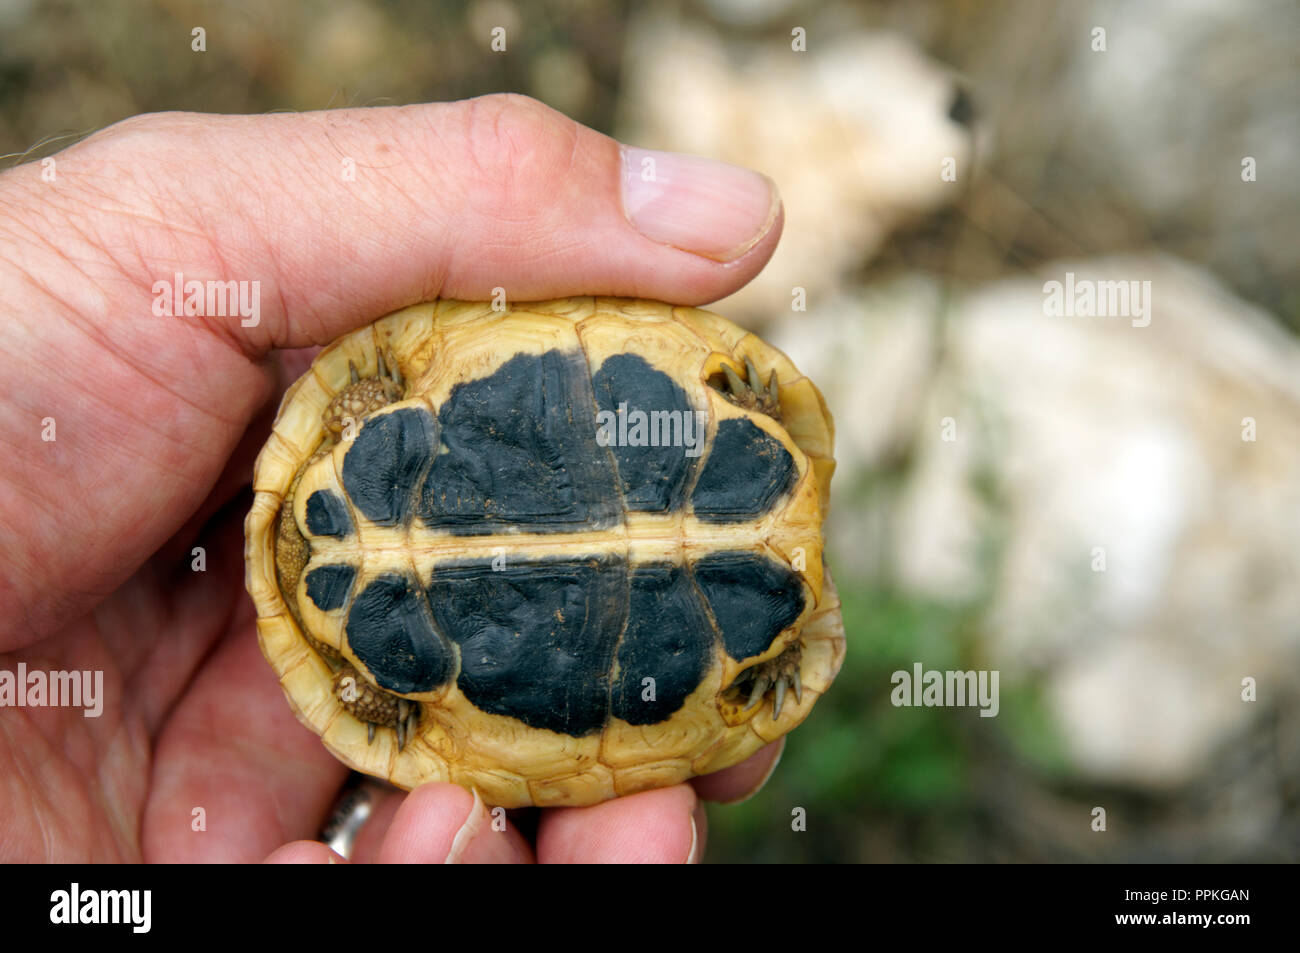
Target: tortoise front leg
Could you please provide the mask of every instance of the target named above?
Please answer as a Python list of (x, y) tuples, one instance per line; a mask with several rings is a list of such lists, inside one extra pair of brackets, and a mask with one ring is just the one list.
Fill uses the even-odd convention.
[(323, 423), (328, 433), (336, 440), (340, 439), (348, 421), (358, 422), (368, 414), (403, 398), (406, 384), (390, 351), (388, 363), (382, 349), (377, 352), (377, 376), (361, 380), (354, 366), (350, 361), (351, 383), (333, 398), (322, 414)]
[(803, 648), (802, 642), (796, 640), (779, 655), (769, 661), (757, 664), (742, 673), (737, 682), (743, 694), (747, 693), (747, 702), (743, 709), (748, 711), (760, 703), (771, 690), (773, 701), (772, 720), (779, 718), (787, 691), (792, 689), (797, 702), (802, 702), (802, 685), (800, 670)]

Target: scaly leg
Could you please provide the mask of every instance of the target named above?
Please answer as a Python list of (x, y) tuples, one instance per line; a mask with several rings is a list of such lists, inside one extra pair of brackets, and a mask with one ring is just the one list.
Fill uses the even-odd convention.
[(420, 716), (420, 704), (382, 690), (361, 675), (353, 666), (345, 662), (334, 674), (333, 683), (335, 693), (345, 710), (368, 725), (368, 741), (373, 743), (376, 726), (393, 728), (397, 734), (399, 750), (403, 749), (407, 741), (414, 736)]
[(355, 368), (350, 361), (351, 383), (334, 397), (322, 415), (325, 428), (336, 440), (340, 439), (349, 419), (355, 424), (368, 414), (402, 398), (405, 391), (405, 383), (395, 360), (390, 351), (387, 363), (382, 348), (377, 355), (377, 376), (361, 380)]
[(723, 365), (723, 370), (726, 376), (726, 389), (719, 388), (730, 401), (746, 409), (757, 410), (779, 421), (781, 417), (779, 398), (779, 388), (775, 368), (771, 371), (766, 385), (763, 384), (759, 372), (750, 358), (745, 357), (747, 380), (742, 378), (729, 365)]
[(753, 666), (740, 675), (737, 681), (738, 686), (748, 698), (743, 710), (750, 710), (760, 703), (770, 691), (773, 699), (773, 721), (779, 717), (788, 690), (792, 688), (797, 702), (802, 702), (802, 686), (799, 668), (802, 655), (802, 643), (796, 641), (774, 659)]

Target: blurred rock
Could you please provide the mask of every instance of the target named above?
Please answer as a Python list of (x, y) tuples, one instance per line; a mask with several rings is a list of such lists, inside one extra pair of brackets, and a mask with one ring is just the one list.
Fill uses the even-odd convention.
[[(1141, 210), (1144, 227), (1166, 236), (1170, 244), (1244, 283), (1258, 284), (1259, 301), (1277, 299), (1295, 321), (1296, 300), (1267, 293), (1259, 273), (1293, 288), (1295, 242), (1285, 238), (1300, 214), (1300, 191), (1295, 188), (1296, 145), (1300, 140), (1300, 88), (1295, 38), (1300, 28), (1300, 4), (1252, 0), (1229, 3), (1158, 0), (1137, 4), (1105, 0), (1083, 15), (1108, 30), (1108, 52), (1096, 55), (1083, 43), (1076, 43), (1056, 82), (1077, 93), (1079, 119), (1062, 148), (1094, 180), (1106, 181), (1129, 211)], [(1242, 181), (1243, 161), (1248, 156), (1256, 163), (1254, 182)]]
[(578, 115), (588, 108), (593, 92), (594, 81), (582, 55), (575, 50), (557, 47), (540, 54), (532, 65), (531, 77), (535, 96), (555, 108), (570, 115)]
[[(624, 100), (617, 132), (621, 140), (645, 147), (700, 154), (761, 170), (777, 182), (785, 203), (784, 237), (769, 265), (746, 289), (717, 306), (721, 312), (750, 323), (790, 304), (794, 287), (805, 288), (811, 302), (834, 291), (873, 254), (886, 235), (902, 221), (953, 201), (971, 171), (973, 143), (968, 127), (948, 116), (959, 94), (951, 76), (902, 37), (885, 33), (847, 33), (836, 37), (812, 36), (806, 52), (793, 52), (788, 34), (763, 43), (725, 40), (705, 27), (647, 14), (629, 27), (624, 73)], [(959, 182), (941, 180), (941, 163), (953, 158)]]
[[(1225, 291), (1204, 273), (1166, 257), (1130, 256), (1052, 265), (1037, 276), (989, 285), (958, 302), (944, 337), (944, 357), (920, 414), (915, 466), (896, 512), (894, 562), (899, 581), (914, 591), (953, 601), (973, 599), (991, 585), (982, 664), (1002, 670), (1004, 688), (1018, 678), (1040, 677), (1075, 769), (1091, 778), (1156, 788), (1182, 783), (1204, 768), (1218, 745), (1244, 729), (1257, 709), (1241, 699), (1243, 677), (1256, 678), (1262, 703), (1300, 681), (1300, 345), (1264, 314)], [(1151, 326), (1137, 328), (1125, 317), (1049, 317), (1044, 313), (1044, 281), (1064, 279), (1068, 271), (1079, 279), (1151, 281)], [(860, 419), (874, 409), (861, 386), (833, 396), (839, 420)], [(955, 421), (956, 441), (941, 440), (941, 419)], [(1257, 440), (1243, 440), (1245, 418), (1253, 418)]]

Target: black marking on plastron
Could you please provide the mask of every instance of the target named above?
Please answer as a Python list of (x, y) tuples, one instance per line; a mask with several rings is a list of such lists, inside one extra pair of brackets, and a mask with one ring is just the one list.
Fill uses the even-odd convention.
[(692, 506), (697, 517), (708, 522), (729, 522), (755, 518), (766, 512), (789, 490), (797, 475), (797, 468), (790, 454), (780, 442), (745, 418), (730, 418), (719, 424), (707, 461), (692, 494)]
[(363, 515), (381, 525), (392, 526), (406, 521), (409, 517), (412, 499), (436, 450), (438, 429), (432, 414), (425, 407), (405, 407), (366, 420), (346, 453), (342, 470), (343, 485), (353, 503)]
[[(631, 576), (630, 600), (627, 627), (618, 649), (619, 672), (611, 693), (611, 714), (636, 726), (659, 723), (679, 710), (689, 695), (698, 687), (712, 657), (715, 639), (713, 627), (700, 605), (698, 594), (681, 566), (656, 565), (634, 569)], [(654, 678), (654, 700), (644, 700), (646, 677)]]
[(723, 552), (709, 555), (695, 563), (692, 570), (698, 586), (708, 601), (723, 638), (724, 647), (731, 657), (739, 661), (765, 652), (779, 633), (794, 622), (804, 610), (805, 600), (801, 578), (788, 568), (756, 553)]
[(439, 411), (443, 451), (436, 455), (420, 496), (420, 516), (427, 524), (449, 528), (452, 532), (483, 534), (509, 529), (537, 532), (555, 532), (612, 526), (622, 515), (609, 456), (597, 445), (594, 403), (587, 364), (580, 354), (550, 350), (540, 355), (519, 353), (487, 377), (457, 384)]
[(461, 670), (457, 684), (470, 702), (485, 712), (513, 717), (527, 725), (575, 737), (597, 733), (607, 721), (609, 684), (615, 648), (625, 620), (627, 605), (627, 575), (624, 563), (594, 558), (583, 562), (552, 560), (515, 563), (503, 571), (493, 571), (489, 562), (436, 567), (428, 592), (439, 627), (461, 647)]
[(328, 612), (342, 607), (345, 603), (356, 575), (356, 569), (352, 566), (344, 564), (330, 564), (320, 566), (311, 570), (306, 577), (305, 583), (307, 595), (320, 610)]
[[(593, 387), (599, 411), (617, 414), (623, 404), (628, 412), (641, 411), (651, 418), (646, 428), (658, 429), (661, 446), (633, 446), (617, 443), (612, 446), (628, 511), (667, 512), (681, 508), (688, 475), (694, 459), (686, 455), (684, 427), (691, 427), (690, 433), (702, 444), (705, 435), (699, 426), (685, 391), (666, 374), (654, 368), (638, 354), (616, 354), (606, 359), (593, 377)], [(675, 436), (677, 445), (662, 440), (664, 421), (668, 422), (670, 439)]]
[(435, 628), (422, 594), (404, 575), (386, 574), (373, 580), (356, 596), (349, 614), (346, 628), (348, 643), (354, 653), (367, 667), (380, 687), (393, 692), (404, 693), (430, 691), (450, 679), (453, 667), (453, 651)]
[(342, 537), (352, 532), (352, 521), (345, 502), (339, 494), (332, 490), (317, 490), (310, 495), (305, 506), (305, 513), (307, 529), (314, 536)]

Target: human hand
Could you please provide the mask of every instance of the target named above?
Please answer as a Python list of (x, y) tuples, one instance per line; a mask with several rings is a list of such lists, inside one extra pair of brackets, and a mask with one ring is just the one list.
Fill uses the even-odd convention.
[[(631, 295), (699, 305), (746, 284), (771, 256), (783, 223), (775, 188), (762, 176), (707, 161), (629, 150), (525, 97), (493, 96), (457, 103), (269, 116), (148, 115), (122, 122), (46, 160), (0, 174), (0, 313), (6, 333), (0, 467), (0, 671), (102, 671), (102, 714), (90, 718), (74, 707), (0, 707), (0, 859), (67, 861), (234, 861), (330, 859), (324, 844), (312, 843), (347, 772), (293, 716), (256, 643), (253, 607), (243, 590), (243, 523), (253, 458), (267, 435), (281, 392), (307, 367), (313, 348), (395, 309), (434, 297), (541, 299), (573, 294)], [(482, 812), (468, 791), (435, 784), (381, 802), (357, 842), (357, 858), (442, 861), (456, 840), (459, 859), (679, 860), (701, 856), (704, 834), (699, 798), (731, 800), (759, 787), (776, 760), (779, 742), (732, 769), (682, 785), (589, 807), (541, 811), (534, 847), (516, 831), (455, 837)], [(187, 280), (260, 282), (257, 317), (157, 316), (155, 285), (179, 274)]]

